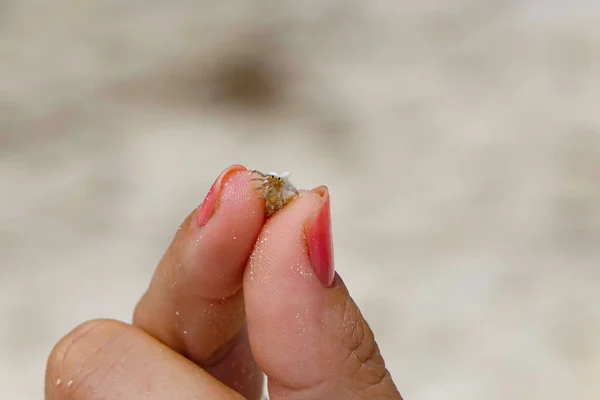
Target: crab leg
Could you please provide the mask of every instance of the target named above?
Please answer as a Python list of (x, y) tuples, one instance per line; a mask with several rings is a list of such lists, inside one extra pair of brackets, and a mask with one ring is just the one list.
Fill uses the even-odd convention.
[(271, 186), (270, 188), (263, 192), (259, 197), (260, 198), (266, 198), (272, 193), (273, 189)]

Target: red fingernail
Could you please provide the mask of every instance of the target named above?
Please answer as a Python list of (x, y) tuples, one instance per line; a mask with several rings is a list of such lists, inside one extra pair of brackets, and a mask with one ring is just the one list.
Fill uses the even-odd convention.
[(217, 210), (219, 196), (224, 183), (225, 183), (227, 178), (234, 172), (245, 171), (245, 167), (241, 165), (232, 165), (223, 171), (215, 181), (211, 187), (202, 204), (197, 213), (197, 224), (201, 227), (207, 224)]
[(316, 275), (325, 287), (329, 287), (333, 283), (334, 277), (334, 270), (333, 245), (331, 225), (330, 198), (328, 190), (326, 186), (321, 186), (312, 191), (319, 194), (323, 197), (323, 202), (320, 208), (315, 214), (307, 223), (305, 231), (309, 257), (314, 271)]

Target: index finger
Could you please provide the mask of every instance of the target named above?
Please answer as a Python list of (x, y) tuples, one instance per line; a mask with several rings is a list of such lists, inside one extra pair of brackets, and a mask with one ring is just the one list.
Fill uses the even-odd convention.
[[(265, 206), (254, 192), (255, 184), (249, 180), (250, 173), (242, 165), (234, 165), (222, 172), (210, 189), (202, 205), (190, 214), (178, 230), (173, 241), (156, 269), (152, 282), (137, 307), (134, 317), (134, 324), (214, 374), (221, 380), (250, 398), (257, 397), (262, 387), (262, 376), (254, 362), (243, 330), (245, 319), (242, 290), (242, 281), (246, 263), (263, 224)], [(227, 369), (222, 365), (227, 360)]]

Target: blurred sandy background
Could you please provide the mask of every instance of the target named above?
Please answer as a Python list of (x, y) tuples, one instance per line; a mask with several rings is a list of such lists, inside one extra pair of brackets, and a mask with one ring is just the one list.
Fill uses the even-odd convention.
[(86, 318), (109, 317), (129, 321), (133, 308), (182, 218), (201, 201), (215, 176), (230, 163), (242, 163), (251, 168), (292, 171), (294, 184), (305, 189), (327, 183), (332, 194), (337, 267), (372, 326), (392, 374), (406, 399), (599, 399), (600, 387), (600, 3), (594, 0), (285, 1), (278, 0), (146, 1), (1, 0), (0, 7), (0, 394), (1, 399), (41, 399), (46, 358), (55, 341)]

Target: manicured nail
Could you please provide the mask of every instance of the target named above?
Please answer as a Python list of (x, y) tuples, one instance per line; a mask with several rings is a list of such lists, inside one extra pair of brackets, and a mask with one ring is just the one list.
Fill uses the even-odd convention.
[(228, 177), (230, 177), (233, 173), (247, 170), (243, 165), (232, 165), (223, 171), (215, 181), (211, 187), (197, 213), (197, 223), (199, 227), (206, 225), (218, 208), (218, 200), (222, 189)]
[(315, 211), (314, 216), (308, 220), (305, 229), (308, 253), (314, 272), (324, 286), (329, 287), (333, 283), (335, 270), (334, 268), (333, 247), (331, 224), (330, 199), (329, 193), (326, 186), (321, 186), (312, 191), (322, 196), (322, 203), (319, 209)]

